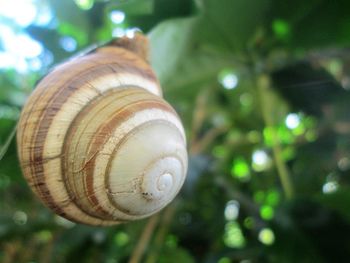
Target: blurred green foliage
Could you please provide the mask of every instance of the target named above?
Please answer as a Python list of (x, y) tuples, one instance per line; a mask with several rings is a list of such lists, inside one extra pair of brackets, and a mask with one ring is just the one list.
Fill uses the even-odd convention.
[[(140, 30), (149, 35), (151, 46), (151, 62), (161, 81), (166, 99), (176, 108), (184, 122), (188, 139), (190, 158), (188, 177), (178, 199), (162, 212), (149, 240), (141, 262), (222, 262), (350, 262), (350, 120), (349, 116), (350, 52), (346, 47), (350, 44), (350, 2), (345, 0), (332, 1), (320, 0), (301, 1), (255, 0), (103, 0), (35, 0), (31, 1), (37, 11), (31, 22), (25, 25), (1, 13), (7, 4), (21, 1), (0, 1), (0, 153), (6, 153), (0, 161), (0, 262), (127, 262), (132, 256), (148, 221), (144, 220), (114, 227), (100, 228), (74, 224), (55, 215), (47, 209), (33, 196), (21, 174), (17, 160), (15, 142), (7, 140), (14, 129), (22, 106), (35, 84), (50, 68), (77, 53), (121, 35), (132, 35), (135, 30)], [(37, 55), (26, 54), (21, 58), (12, 51), (15, 61), (7, 65), (10, 33), (8, 29), (17, 34), (25, 34), (36, 41)], [(16, 13), (22, 8), (18, 4)]]

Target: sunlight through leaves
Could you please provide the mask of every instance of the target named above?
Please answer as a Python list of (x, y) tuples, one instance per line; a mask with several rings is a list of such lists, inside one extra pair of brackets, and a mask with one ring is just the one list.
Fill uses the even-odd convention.
[(228, 69), (223, 69), (219, 74), (218, 79), (222, 86), (226, 89), (230, 90), (236, 88), (236, 87), (238, 84), (238, 77), (232, 70)]
[(250, 178), (250, 169), (248, 164), (245, 160), (245, 159), (241, 157), (234, 159), (231, 169), (231, 175), (236, 178), (242, 181), (248, 181)]
[(228, 222), (225, 227), (225, 230), (224, 241), (226, 245), (227, 246), (233, 248), (241, 248), (245, 246), (245, 239), (242, 232), (240, 227), (238, 223), (234, 221), (232, 222)]
[(259, 241), (264, 244), (267, 245), (272, 245), (274, 243), (275, 239), (274, 232), (269, 228), (264, 228), (259, 232), (258, 237)]

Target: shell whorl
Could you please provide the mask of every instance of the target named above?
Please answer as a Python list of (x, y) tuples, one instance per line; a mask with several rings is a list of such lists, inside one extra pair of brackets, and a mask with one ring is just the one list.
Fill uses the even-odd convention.
[(187, 169), (186, 139), (181, 122), (172, 107), (161, 98), (161, 90), (154, 74), (149, 65), (136, 54), (120, 47), (107, 46), (98, 49), (92, 53), (62, 64), (41, 80), (23, 109), (17, 135), (18, 151), (22, 170), (32, 189), (44, 202), (49, 207), (62, 216), (74, 221), (95, 225), (107, 225), (146, 217), (160, 210), (174, 198), (183, 184)]

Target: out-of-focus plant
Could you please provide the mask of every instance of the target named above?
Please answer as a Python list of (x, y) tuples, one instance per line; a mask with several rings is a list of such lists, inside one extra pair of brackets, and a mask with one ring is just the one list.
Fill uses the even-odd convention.
[[(110, 1), (88, 0), (61, 1), (55, 0), (9, 0), (0, 2), (0, 167), (0, 262), (116, 262), (139, 261), (148, 262), (346, 262), (350, 251), (349, 175), (350, 167), (350, 126), (348, 110), (350, 82), (349, 75), (349, 60), (350, 26), (348, 12), (350, 5), (349, 1), (206, 0), (140, 0)], [(74, 224), (52, 214), (37, 201), (24, 182), (17, 161), (15, 144), (12, 138), (21, 107), (37, 80), (47, 72), (50, 67), (92, 46), (123, 35), (132, 36), (137, 30), (148, 34), (151, 42), (151, 61), (161, 81), (165, 96), (175, 107), (184, 121), (189, 142), (190, 162), (188, 176), (182, 192), (175, 202), (158, 215), (150, 219), (109, 228), (95, 228)]]

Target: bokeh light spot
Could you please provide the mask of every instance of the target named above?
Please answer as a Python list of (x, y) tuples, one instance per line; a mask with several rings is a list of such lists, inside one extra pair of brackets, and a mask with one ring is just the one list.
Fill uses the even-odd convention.
[(126, 235), (128, 234), (124, 232), (121, 232), (117, 233), (114, 237), (114, 241), (116, 245), (120, 247), (124, 246), (128, 243), (130, 239), (128, 235)]
[(41, 27), (49, 25), (52, 22), (54, 17), (52, 12), (49, 6), (41, 6), (39, 11), (38, 12), (36, 17), (34, 23), (36, 26), (41, 26)]
[(333, 59), (329, 62), (328, 67), (328, 69), (331, 74), (336, 77), (340, 75), (343, 69), (343, 62), (339, 59)]
[(266, 197), (266, 203), (271, 206), (275, 206), (278, 205), (278, 204), (280, 200), (280, 196), (279, 192), (275, 191), (276, 190), (272, 190), (270, 191), (269, 191)]
[(113, 29), (112, 34), (113, 37), (123, 37), (126, 33), (124, 29), (122, 28), (118, 28), (120, 27)]
[(42, 61), (38, 58), (33, 58), (29, 60), (28, 63), (29, 68), (33, 71), (37, 71), (41, 69), (42, 67)]
[(252, 158), (254, 163), (259, 165), (263, 165), (267, 162), (269, 157), (267, 155), (265, 151), (261, 150), (258, 150), (254, 152)]
[(272, 207), (268, 205), (265, 205), (260, 208), (260, 212), (261, 218), (263, 218), (265, 220), (271, 220), (274, 216), (274, 211)]
[(294, 129), (298, 127), (300, 123), (300, 116), (299, 118), (298, 114), (294, 113), (291, 113), (287, 115), (285, 122), (286, 126), (290, 129)]
[(245, 228), (249, 229), (253, 229), (255, 224), (255, 221), (253, 217), (248, 217), (246, 218), (245, 218), (243, 223)]
[(59, 41), (60, 45), (64, 50), (68, 52), (72, 52), (76, 50), (77, 46), (77, 42), (74, 38), (67, 36), (63, 36), (65, 37), (61, 37)]
[(36, 234), (35, 236), (38, 241), (42, 243), (46, 243), (52, 239), (52, 235), (51, 231), (47, 230), (42, 230), (37, 233)]
[(233, 248), (241, 248), (245, 246), (245, 239), (243, 235), (240, 227), (238, 223), (234, 221), (235, 222), (229, 222), (226, 224), (225, 231), (224, 242), (226, 246)]
[(341, 171), (345, 171), (350, 169), (350, 159), (346, 157), (341, 158), (338, 162), (338, 166)]
[(234, 160), (231, 170), (231, 175), (234, 177), (238, 178), (239, 180), (246, 181), (250, 179), (250, 169), (248, 164), (245, 160), (244, 158), (238, 158)]
[(10, 19), (20, 26), (25, 27), (30, 26), (28, 25), (32, 24), (36, 17), (37, 13), (37, 9), (33, 1), (31, 0), (9, 0), (7, 1), (1, 1), (0, 4), (0, 15)]
[(43, 47), (40, 43), (33, 39), (26, 33), (19, 33), (15, 34), (12, 28), (5, 25), (0, 25), (0, 38), (2, 39), (2, 43), (3, 51), (0, 52), (0, 68), (8, 69), (12, 68), (16, 69), (19, 73), (25, 73), (29, 70), (29, 65), (27, 60), (35, 58), (41, 55), (43, 51)]
[(136, 27), (132, 28), (130, 28), (126, 29), (125, 33), (126, 37), (131, 38), (133, 38), (135, 36), (136, 32), (142, 32), (141, 29), (140, 29)]
[(337, 191), (339, 184), (338, 186), (338, 182), (334, 181), (330, 181), (330, 182), (325, 183), (322, 188), (323, 193), (328, 194), (333, 193)]
[(20, 225), (25, 225), (27, 222), (27, 214), (25, 212), (21, 211), (16, 211), (13, 216), (13, 221), (14, 219), (15, 224)]
[(258, 238), (260, 242), (266, 245), (272, 245), (274, 243), (275, 239), (275, 238), (274, 234), (272, 230), (268, 228), (263, 228), (259, 233)]
[(252, 166), (254, 170), (260, 172), (270, 168), (272, 162), (270, 158), (264, 150), (257, 150), (253, 152), (252, 157), (252, 162), (253, 162)]
[(227, 147), (226, 147), (222, 145), (218, 145), (214, 146), (214, 147), (212, 151), (212, 154), (217, 158), (223, 158), (228, 154), (228, 150)]
[(166, 247), (172, 248), (176, 248), (178, 244), (178, 237), (174, 235), (167, 235), (165, 243), (168, 246)]
[(8, 53), (0, 51), (0, 68), (7, 68), (14, 67), (15, 63), (16, 65), (16, 61), (15, 57)]
[(288, 37), (290, 33), (290, 28), (288, 23), (284, 20), (280, 19), (277, 19), (273, 21), (272, 28), (276, 36), (280, 39), (284, 39), (288, 38)]
[(80, 9), (84, 10), (88, 10), (92, 8), (94, 3), (94, 0), (74, 0), (76, 4)]
[(113, 12), (112, 10), (109, 16), (112, 22), (116, 24), (118, 24), (123, 23), (123, 22), (125, 18), (125, 13), (121, 11), (117, 10), (113, 10)]
[[(13, 53), (26, 58), (33, 58), (38, 56), (42, 53), (43, 49), (42, 45), (38, 42), (30, 37), (29, 35), (25, 34), (18, 34), (13, 40), (12, 47), (7, 47), (7, 51), (8, 50)], [(17, 44), (14, 43), (17, 42)]]
[(230, 200), (226, 205), (224, 213), (226, 221), (227, 219), (228, 221), (237, 219), (237, 218), (239, 214), (239, 206), (240, 208), (239, 202), (235, 200)]
[(221, 84), (224, 88), (229, 90), (232, 89), (236, 88), (236, 87), (238, 84), (238, 77), (232, 70), (228, 69), (223, 69), (219, 74), (218, 79)]
[(104, 231), (98, 230), (100, 231), (96, 231), (92, 233), (92, 239), (95, 244), (102, 244), (106, 239), (106, 233)]

